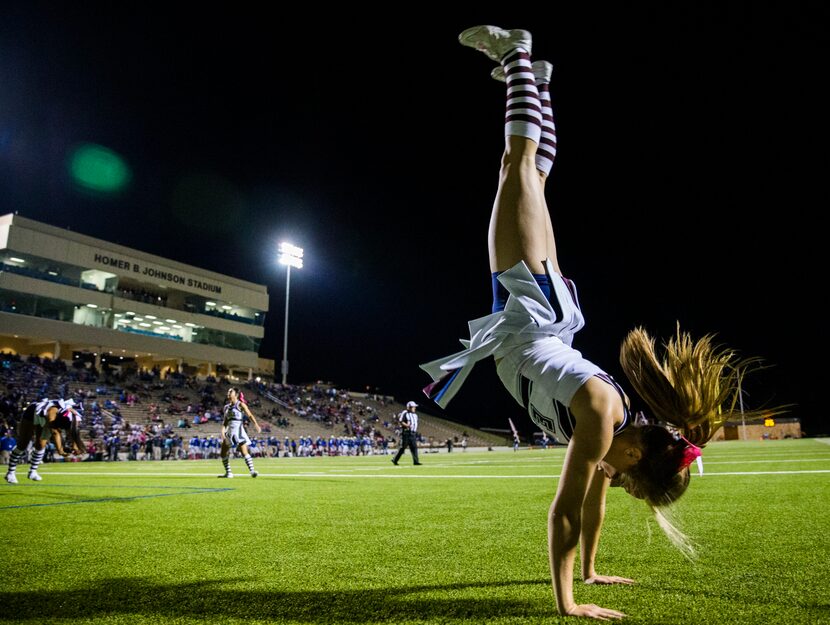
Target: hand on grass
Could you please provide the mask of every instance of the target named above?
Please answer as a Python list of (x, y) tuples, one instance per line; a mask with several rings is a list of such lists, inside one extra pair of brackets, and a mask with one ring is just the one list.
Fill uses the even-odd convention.
[(607, 585), (616, 584), (635, 584), (636, 582), (632, 579), (617, 576), (599, 575), (596, 574), (583, 580), (585, 584)]
[(578, 604), (566, 613), (570, 616), (586, 617), (601, 620), (621, 619), (627, 615), (618, 611), (605, 608), (592, 604)]

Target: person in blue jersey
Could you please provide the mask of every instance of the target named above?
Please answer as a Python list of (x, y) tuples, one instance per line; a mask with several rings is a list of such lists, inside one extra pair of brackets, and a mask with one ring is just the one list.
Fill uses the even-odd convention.
[(201, 453), (201, 459), (210, 459), (210, 438), (207, 436), (201, 437), (199, 442)]
[(233, 387), (228, 390), (227, 397), (227, 403), (222, 410), (224, 416), (221, 431), (221, 444), (220, 455), (225, 472), (217, 477), (226, 478), (234, 478), (233, 472), (230, 467), (230, 452), (232, 448), (241, 453), (252, 478), (258, 477), (258, 473), (255, 469), (249, 448), (251, 441), (244, 427), (244, 417), (248, 417), (254, 425), (257, 432), (261, 433), (261, 428), (247, 405), (243, 395), (237, 388)]
[(469, 322), (470, 338), (461, 352), (421, 365), (434, 381), (423, 390), (444, 408), (459, 389), (477, 362), (492, 356), (501, 382), (539, 428), (568, 447), (548, 519), (548, 553), (556, 607), (561, 614), (608, 620), (624, 617), (621, 611), (575, 602), (573, 587), (575, 554), (581, 543), (581, 577), (586, 584), (632, 584), (633, 579), (596, 572), (595, 561), (604, 514), (606, 491), (612, 480), (634, 496), (646, 501), (669, 538), (688, 554), (689, 540), (672, 525), (662, 509), (684, 494), (690, 482), (689, 465), (701, 454), (700, 450), (734, 410), (741, 377), (758, 359), (737, 357), (736, 352), (715, 344), (710, 334), (696, 341), (679, 329), (658, 355), (653, 338), (641, 327), (626, 335), (620, 350), (620, 364), (632, 386), (654, 415), (648, 425), (633, 424), (628, 397), (616, 380), (572, 347), (574, 336), (585, 324), (574, 282), (564, 276), (559, 263), (550, 213), (545, 198), (545, 187), (556, 153), (556, 135), (549, 89), (552, 67), (547, 61), (531, 61), (532, 37), (528, 31), (483, 25), (468, 29), (459, 35), (460, 44), (479, 50), (498, 64), (490, 76), (507, 84), (505, 143), (497, 192), (489, 221), (488, 247), (493, 291), (492, 314)]
[(16, 448), (16, 440), (14, 432), (10, 429), (0, 438), (0, 464), (8, 465), (9, 463), (11, 452)]
[(198, 435), (194, 434), (189, 441), (188, 450), (188, 455), (190, 459), (198, 459), (201, 455), (200, 439)]
[[(17, 484), (16, 468), (18, 464), (26, 459), (27, 451), (31, 442), (32, 448), (29, 460), (28, 479), (35, 481), (43, 480), (38, 471), (39, 466), (43, 460), (48, 442), (53, 441), (58, 454), (65, 457), (85, 454), (85, 449), (80, 432), (81, 415), (75, 408), (75, 402), (71, 399), (44, 399), (29, 404), (24, 410), (18, 425), (15, 448), (11, 452), (5, 480), (10, 484)], [(65, 446), (65, 438), (69, 439), (70, 447)]]

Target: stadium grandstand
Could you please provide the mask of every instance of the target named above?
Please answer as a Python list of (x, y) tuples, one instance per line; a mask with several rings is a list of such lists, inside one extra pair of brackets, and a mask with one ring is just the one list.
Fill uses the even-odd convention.
[[(14, 215), (0, 215), (0, 406), (3, 429), (12, 429), (23, 407), (40, 397), (70, 397), (82, 404), (90, 457), (116, 459), (217, 458), (222, 406), (229, 385), (241, 387), (264, 430), (257, 438), (257, 455), (337, 455), (382, 452), (394, 446), (400, 434), (394, 418), (404, 407), (393, 398), (336, 388), (334, 384), (283, 385), (274, 380), (274, 361), (258, 357), (269, 301), (266, 287)], [(420, 445), (437, 451), (449, 442), (477, 447), (505, 445), (504, 437), (422, 414)]]
[(273, 372), (273, 363), (257, 357), (268, 306), (267, 287), (201, 269), (11, 214), (0, 217), (0, 331), (4, 350), (56, 359), (90, 358), (99, 370), (104, 361), (112, 367), (184, 372), (193, 375), (213, 375), (220, 366), (230, 372), (239, 372), (248, 378)]

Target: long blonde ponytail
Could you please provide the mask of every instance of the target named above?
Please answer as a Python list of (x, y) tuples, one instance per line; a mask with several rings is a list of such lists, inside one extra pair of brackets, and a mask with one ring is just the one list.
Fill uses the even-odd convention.
[[(695, 342), (687, 332), (681, 331), (678, 323), (676, 335), (663, 345), (662, 359), (657, 353), (654, 339), (641, 327), (632, 330), (623, 341), (620, 353), (620, 362), (625, 375), (658, 421), (672, 425), (681, 430), (686, 439), (699, 446), (705, 445), (738, 407), (742, 377), (750, 370), (761, 368), (760, 358), (740, 358), (734, 350), (715, 344), (713, 335), (706, 335)], [(750, 419), (780, 412), (780, 408), (743, 411), (743, 418)]]

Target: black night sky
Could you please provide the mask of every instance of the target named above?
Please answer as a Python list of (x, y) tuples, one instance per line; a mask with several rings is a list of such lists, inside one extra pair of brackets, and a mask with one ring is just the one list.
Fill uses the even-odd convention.
[[(722, 342), (772, 365), (746, 384), (749, 406), (791, 404), (809, 434), (830, 434), (830, 423), (818, 399), (828, 343), (823, 301), (826, 235), (821, 225), (828, 203), (828, 13), (821, 3), (788, 3), (759, 10), (748, 3), (718, 3), (715, 8), (645, 5), (607, 9), (580, 3), (495, 13), (397, 8), (391, 13), (299, 9), (289, 18), (278, 5), (189, 3), (147, 4), (5, 2), (0, 11), (0, 213), (12, 213), (267, 286), (271, 305), (261, 355), (280, 361), (283, 341), (285, 269), (275, 263), (277, 242), (286, 239), (306, 249), (305, 268), (291, 272), (289, 382), (325, 380), (357, 390), (370, 386), (404, 401), (415, 398), (427, 412), (477, 426), (506, 427), (508, 416), (525, 432), (532, 426), (498, 381), (491, 363), (482, 363), (446, 411), (429, 404), (419, 390), (430, 381), (417, 365), (457, 350), (468, 320), (488, 314), (491, 300), (486, 234), (503, 141), (504, 86), (488, 77), (493, 62), (456, 42), (461, 29), (484, 22), (534, 33), (534, 58), (551, 60), (559, 152), (548, 187), (561, 267), (578, 284), (587, 324), (574, 346), (628, 386), (616, 360), (624, 333), (639, 323), (661, 337), (673, 332), (676, 321), (694, 334), (715, 333)], [(74, 145), (96, 143), (119, 153), (133, 172), (129, 186), (116, 195), (89, 194), (72, 183), (65, 162)]]

